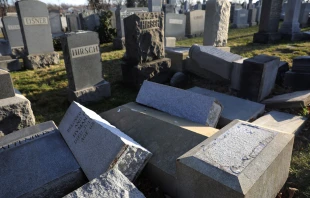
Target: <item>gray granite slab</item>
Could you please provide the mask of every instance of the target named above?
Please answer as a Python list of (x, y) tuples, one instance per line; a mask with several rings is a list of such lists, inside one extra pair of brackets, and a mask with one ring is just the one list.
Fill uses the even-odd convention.
[(237, 28), (243, 26), (241, 27), (246, 27), (250, 26), (248, 24), (248, 10), (244, 9), (238, 9), (240, 10), (235, 10), (234, 15), (233, 22), (233, 26), (235, 26)]
[(267, 107), (278, 108), (300, 108), (308, 106), (310, 103), (310, 91), (308, 90), (306, 91), (299, 91), (285, 94), (279, 95), (273, 97), (262, 101), (263, 105), (264, 103)]
[(223, 107), (223, 111), (220, 118), (218, 125), (218, 126), (222, 127), (228, 124), (232, 121), (236, 119), (242, 120), (245, 121), (249, 121), (253, 120), (259, 116), (259, 115), (264, 113), (265, 105), (247, 100), (224, 94), (206, 89), (201, 88), (197, 87), (192, 87), (194, 88), (188, 89), (188, 90), (196, 93), (205, 95), (216, 99), (220, 102)]
[(162, 1), (160, 0), (148, 0), (148, 4), (149, 12), (161, 12), (162, 10)]
[(69, 32), (73, 32), (75, 31), (82, 30), (82, 25), (78, 15), (73, 13), (72, 14), (66, 15), (67, 27)]
[(4, 16), (2, 19), (3, 25), (8, 42), (9, 41), (11, 48), (18, 47), (23, 47), (24, 45), (21, 30), (19, 23), (18, 17), (16, 16)]
[(291, 134), (296, 134), (301, 131), (301, 130), (305, 124), (305, 122), (307, 118), (302, 116), (298, 116), (286, 113), (276, 111), (272, 111), (254, 121), (253, 124), (255, 124), (271, 129)]
[(206, 96), (188, 91), (168, 86), (147, 81), (144, 81), (136, 99), (136, 102), (163, 111), (172, 115), (180, 117), (208, 126), (215, 127), (221, 114), (222, 110), (222, 106), (215, 98)]
[(50, 24), (49, 20), (49, 16), (46, 4), (40, 1), (32, 0), (26, 0), (24, 1), (19, 1), (15, 4), (17, 11), (21, 28), (21, 32), (22, 32), (25, 49), (27, 55), (32, 54), (41, 54), (50, 53), (54, 51)]
[(61, 22), (60, 15), (59, 11), (56, 11), (54, 10), (49, 12), (49, 17), (51, 28), (52, 35), (53, 34), (62, 33), (62, 27)]
[(205, 11), (201, 10), (196, 10), (186, 13), (186, 36), (190, 37), (195, 36), (201, 36), (204, 31), (205, 13)]
[(15, 95), (14, 89), (11, 77), (9, 72), (5, 71), (0, 69), (0, 100), (3, 99), (11, 97), (14, 97)]
[(137, 143), (131, 138), (113, 126), (94, 112), (75, 102), (73, 102), (67, 111), (60, 124), (59, 129), (63, 137), (89, 180), (91, 180), (99, 176), (108, 170), (114, 167), (122, 172), (127, 177), (131, 180), (135, 179), (143, 168), (151, 156), (151, 153)]
[(64, 197), (65, 198), (75, 198), (79, 197), (96, 198), (100, 197), (127, 198), (145, 198), (145, 196), (135, 187), (133, 183), (126, 178), (121, 172), (116, 169), (112, 169), (94, 179), (88, 183), (77, 189)]
[[(15, 132), (0, 138), (0, 181), (2, 185), (0, 193), (0, 197), (44, 197), (48, 195), (50, 197), (61, 197), (76, 188), (85, 181), (83, 174), (80, 170), (80, 167), (53, 122), (49, 122)], [(68, 178), (70, 176), (73, 180), (73, 181)]]
[(182, 14), (169, 13), (165, 14), (165, 35), (166, 37), (170, 37), (183, 38), (185, 37), (186, 21), (186, 16), (183, 14)]
[(235, 120), (215, 134), (186, 153), (177, 159), (178, 197), (203, 197), (206, 195), (211, 198), (225, 198), (264, 197), (272, 198), (276, 196), (285, 183), (288, 177), (294, 139), (293, 135), (279, 132), (246, 122)]

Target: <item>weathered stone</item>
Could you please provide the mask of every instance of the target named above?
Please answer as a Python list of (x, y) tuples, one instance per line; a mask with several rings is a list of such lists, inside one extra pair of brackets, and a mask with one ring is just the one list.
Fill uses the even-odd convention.
[(261, 15), (259, 28), (259, 32), (254, 34), (253, 41), (255, 43), (273, 43), (278, 41), (281, 39), (281, 35), (282, 34), (278, 33), (280, 18), (282, 6), (282, 1), (284, 0), (265, 0), (264, 2), (263, 0)]
[(51, 28), (52, 34), (55, 34), (62, 33), (62, 28), (60, 16), (60, 12), (57, 10), (53, 10), (49, 12), (49, 17)]
[[(166, 113), (138, 105), (128, 107), (127, 105), (124, 105), (100, 114), (105, 119), (128, 135), (135, 139), (143, 146), (153, 153), (153, 155), (143, 171), (152, 182), (160, 187), (164, 192), (173, 197), (176, 197), (176, 159), (183, 154), (212, 135), (217, 131), (216, 129), (173, 116)], [(157, 113), (151, 113), (155, 111)]]
[(147, 81), (144, 81), (136, 99), (136, 102), (168, 113), (175, 116), (183, 118), (208, 126), (215, 127), (217, 123), (222, 111), (222, 107), (220, 103), (214, 98), (194, 93), (176, 88)]
[(30, 69), (34, 69), (48, 67), (51, 65), (56, 65), (60, 64), (60, 60), (59, 55), (57, 52), (51, 52), (53, 53), (41, 54), (31, 54), (24, 57), (24, 64), (25, 68)]
[(307, 107), (310, 103), (310, 91), (296, 91), (298, 92), (289, 93), (281, 95), (278, 95), (266, 100), (265, 100), (261, 102), (267, 106), (267, 107), (278, 108), (300, 108)]
[(276, 111), (272, 111), (267, 114), (254, 121), (253, 124), (259, 125), (273, 130), (280, 131), (285, 133), (294, 134), (296, 135), (301, 130), (304, 125), (307, 118), (302, 116), (297, 116), (290, 114)]
[(270, 94), (274, 86), (275, 82), (280, 61), (278, 57), (263, 55), (259, 55), (245, 60), (244, 59), (240, 87), (240, 91), (238, 92), (238, 96), (247, 99), (254, 101), (261, 101)]
[(196, 11), (191, 11), (187, 13), (186, 14), (186, 36), (190, 38), (193, 37), (201, 36), (203, 34), (204, 30), (205, 15), (205, 11), (201, 10), (194, 10)]
[(139, 88), (142, 84), (144, 80), (147, 80), (159, 83), (163, 83), (168, 82), (172, 74), (170, 69), (171, 67), (171, 60), (167, 58), (162, 58), (164, 59), (161, 59), (144, 63), (133, 66), (129, 63), (124, 63), (121, 65), (122, 69), (122, 72), (123, 80), (126, 84)]
[(268, 129), (246, 122), (235, 120), (215, 134), (186, 153), (177, 159), (176, 163), (178, 183), (178, 197), (203, 197), (206, 195), (211, 198), (224, 198), (228, 197), (233, 198), (258, 197), (271, 198), (275, 197), (284, 185), (288, 177), (294, 139), (293, 134), (287, 134)]
[(168, 37), (176, 37), (176, 39), (181, 39), (185, 38), (186, 20), (186, 16), (183, 14), (168, 13), (166, 14), (165, 15), (165, 36)]
[(295, 91), (309, 90), (310, 88), (310, 73), (298, 72), (289, 71), (285, 73), (284, 82), (284, 86), (288, 87)]
[(2, 19), (2, 21), (6, 36), (8, 41), (9, 41), (11, 48), (19, 47), (24, 47), (24, 45), (21, 31), (18, 18), (17, 16), (4, 16)]
[(172, 77), (170, 81), (170, 85), (174, 87), (181, 88), (185, 88), (188, 82), (188, 78), (186, 74), (185, 76), (185, 74), (181, 72), (176, 72), (178, 73), (175, 73)]
[(175, 47), (176, 39), (175, 37), (165, 37), (165, 47)]
[(201, 88), (197, 87), (192, 87), (194, 88), (188, 89), (188, 90), (196, 93), (205, 95), (217, 99), (223, 107), (223, 111), (219, 120), (218, 126), (223, 127), (230, 123), (232, 121), (236, 119), (242, 120), (245, 121), (251, 121), (258, 117), (260, 115), (264, 113), (265, 105), (247, 100), (224, 94), (206, 89)]
[(79, 31), (77, 30), (82, 30), (82, 27), (81, 22), (78, 15), (73, 13), (73, 14), (66, 15), (67, 25), (68, 31), (70, 32)]
[(227, 0), (210, 0), (206, 2), (206, 8), (205, 21), (204, 32), (203, 45), (206, 46), (211, 46), (222, 47), (227, 45), (228, 39), (228, 31), (229, 25), (230, 11), (231, 3)]
[[(2, 185), (0, 193), (0, 197), (24, 197), (28, 198), (35, 197), (61, 197), (67, 194), (73, 190), (88, 182), (80, 167), (63, 139), (54, 123), (51, 120), (50, 122), (42, 123), (38, 125), (23, 129), (0, 138), (0, 181)], [(20, 176), (22, 175), (27, 175), (24, 177)]]
[(160, 0), (148, 0), (148, 4), (149, 12), (161, 12), (162, 8), (162, 1)]
[(155, 12), (151, 13), (136, 13), (124, 19), (125, 33), (125, 40), (127, 60), (126, 61), (131, 63), (135, 65), (143, 63), (162, 58), (164, 57), (164, 14), (160, 12)]
[(12, 59), (10, 60), (0, 60), (0, 69), (8, 71), (16, 71), (21, 70), (21, 66), (19, 60), (17, 59)]
[(166, 47), (165, 50), (166, 57), (171, 59), (171, 71), (175, 72), (179, 72), (183, 71), (183, 67), (184, 61), (188, 56), (190, 47), (176, 47), (172, 48), (170, 47)]
[(6, 71), (0, 69), (0, 100), (3, 99), (8, 98), (16, 96), (15, 95), (14, 89), (12, 81), (10, 74)]
[(23, 58), (25, 55), (25, 51), (24, 47), (13, 47), (15, 48), (11, 48), (11, 52), (12, 56), (14, 56), (16, 58)]
[(248, 10), (244, 9), (239, 9), (241, 10), (235, 10), (233, 21), (233, 23), (232, 27), (237, 28), (245, 28), (249, 27), (248, 20)]
[(95, 198), (99, 197), (128, 198), (145, 198), (145, 197), (121, 172), (116, 169), (111, 169), (97, 178), (84, 185), (78, 189), (63, 197), (66, 198), (76, 198), (80, 197)]
[(189, 53), (189, 57), (199, 64), (200, 67), (207, 70), (212, 72), (226, 79), (230, 79), (233, 65), (232, 62), (237, 60), (242, 59), (242, 57), (238, 55), (215, 48), (217, 47), (209, 46), (202, 46), (194, 45), (190, 48)]
[(152, 154), (118, 129), (113, 126), (94, 112), (82, 106), (77, 103), (73, 102), (67, 111), (59, 126), (59, 129), (66, 142), (89, 180), (94, 179), (108, 170), (114, 167), (122, 172), (131, 181), (135, 179), (148, 161)]

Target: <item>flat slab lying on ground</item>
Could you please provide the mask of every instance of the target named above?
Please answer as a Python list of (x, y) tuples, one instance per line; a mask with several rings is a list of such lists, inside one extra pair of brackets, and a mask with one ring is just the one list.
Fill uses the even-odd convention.
[(262, 103), (269, 107), (280, 108), (297, 108), (306, 107), (309, 103), (310, 105), (310, 90), (306, 90), (308, 91), (299, 91), (275, 96), (269, 99), (262, 101)]
[(294, 134), (298, 133), (304, 125), (307, 118), (302, 116), (297, 116), (290, 114), (276, 111), (272, 111), (267, 114), (254, 121), (253, 124), (256, 124), (265, 127), (275, 130), (280, 131), (285, 133)]
[(265, 105), (251, 101), (224, 94), (206, 89), (198, 87), (194, 87), (187, 90), (208, 96), (213, 97), (219, 101), (223, 106), (223, 110), (219, 121), (218, 126), (222, 127), (226, 125), (230, 122), (236, 119), (247, 121), (254, 119), (261, 114), (263, 114), (265, 107)]

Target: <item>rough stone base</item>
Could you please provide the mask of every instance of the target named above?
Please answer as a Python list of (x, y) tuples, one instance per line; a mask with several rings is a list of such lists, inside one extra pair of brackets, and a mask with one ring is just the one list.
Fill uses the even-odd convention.
[(70, 89), (68, 89), (68, 99), (70, 102), (75, 101), (80, 103), (85, 104), (98, 101), (103, 99), (104, 98), (109, 97), (111, 96), (111, 92), (110, 83), (106, 81), (103, 81), (103, 82), (95, 86), (76, 91), (74, 91)]
[(125, 48), (125, 38), (124, 37), (122, 38), (115, 38), (113, 41), (113, 49), (118, 50), (126, 49)]
[(18, 59), (13, 59), (10, 57), (9, 56), (7, 60), (1, 60), (0, 58), (0, 69), (2, 69), (8, 71), (16, 71), (21, 70), (21, 65)]
[(12, 55), (16, 58), (21, 58), (25, 57), (25, 52), (24, 47), (15, 47), (11, 49), (12, 53)]
[(253, 43), (262, 43), (264, 44), (275, 43), (280, 40), (282, 39), (280, 38), (282, 38), (280, 33), (255, 33), (253, 39)]
[(234, 24), (233, 23), (232, 28), (238, 28), (236, 29), (243, 28), (248, 28), (249, 26), (249, 24)]
[(147, 80), (159, 83), (164, 83), (168, 81), (172, 75), (172, 73), (170, 69), (171, 67), (171, 60), (168, 58), (165, 58), (161, 59), (145, 63), (133, 66), (128, 63), (124, 63), (121, 65), (122, 69), (122, 74), (124, 83), (125, 83), (136, 88), (140, 88), (144, 80)]
[(56, 52), (51, 52), (53, 53), (43, 54), (29, 55), (24, 58), (24, 64), (25, 68), (30, 69), (34, 69), (48, 67), (51, 65), (57, 65), (60, 63), (59, 54)]
[(284, 86), (288, 87), (295, 91), (308, 90), (310, 89), (310, 73), (302, 73), (289, 71), (285, 73), (284, 84)]
[(23, 128), (35, 125), (35, 118), (32, 111), (30, 101), (23, 96), (19, 94), (15, 94), (15, 96), (10, 98), (2, 99), (0, 101), (0, 131), (1, 131), (6, 135), (14, 131), (16, 131)]

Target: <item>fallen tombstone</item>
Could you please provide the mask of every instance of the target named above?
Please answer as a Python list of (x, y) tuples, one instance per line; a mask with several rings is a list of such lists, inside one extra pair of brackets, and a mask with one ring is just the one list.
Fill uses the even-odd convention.
[(267, 107), (278, 108), (300, 108), (307, 107), (310, 103), (310, 92), (309, 90), (307, 91), (299, 91), (285, 94), (279, 95), (273, 97), (262, 101), (262, 103), (266, 105)]
[(290, 114), (276, 111), (272, 111), (254, 121), (253, 124), (259, 125), (273, 130), (280, 131), (285, 133), (294, 134), (296, 135), (302, 128), (305, 124), (306, 119), (308, 118), (301, 116), (297, 116)]
[(177, 166), (178, 190), (178, 198), (197, 197), (224, 198), (231, 197), (236, 198), (255, 197), (274, 198), (284, 185), (288, 177), (293, 146), (294, 140), (294, 135), (275, 131), (268, 129), (246, 122), (235, 120), (211, 137), (201, 143), (177, 159), (176, 168)]
[(73, 102), (67, 111), (60, 124), (59, 129), (66, 142), (89, 180), (91, 180), (97, 177), (111, 168), (115, 168), (119, 170), (132, 181), (138, 176), (151, 156), (151, 153), (142, 147), (132, 139), (100, 117), (99, 115), (75, 102)]
[(190, 48), (189, 53), (189, 57), (198, 63), (198, 64), (201, 68), (212, 72), (220, 76), (225, 79), (230, 79), (233, 65), (232, 63), (238, 60), (243, 58), (237, 54), (233, 54), (229, 52), (225, 51), (222, 50), (212, 46), (204, 46), (194, 45)]
[(263, 113), (265, 108), (265, 105), (247, 100), (224, 94), (206, 89), (201, 88), (197, 87), (192, 87), (194, 88), (188, 89), (188, 90), (196, 93), (205, 95), (216, 99), (220, 102), (223, 107), (223, 111), (220, 118), (217, 126), (219, 127), (223, 127), (230, 123), (232, 121), (236, 119), (242, 120), (245, 121), (249, 121), (253, 120)]
[(50, 121), (45, 123), (44, 123), (20, 130), (0, 138), (0, 178), (1, 186), (0, 197), (61, 197), (86, 183), (87, 180), (79, 165), (72, 154), (70, 150), (63, 139), (54, 123)]
[(144, 81), (136, 99), (136, 102), (165, 112), (170, 114), (176, 116), (183, 118), (208, 126), (215, 127), (221, 114), (222, 110), (222, 106), (215, 98), (206, 96), (188, 91), (168, 86), (147, 81)]
[(27, 127), (31, 126), (35, 124), (35, 118), (32, 111), (30, 101), (22, 95), (17, 93), (15, 95), (15, 90), (14, 90), (12, 81), (9, 73), (6, 71), (0, 69), (0, 125), (0, 129), (4, 134), (8, 134), (14, 131)]
[(231, 71), (230, 89), (234, 91), (239, 91), (240, 89), (241, 78), (243, 66), (244, 59), (245, 60), (248, 58), (244, 58), (242, 59), (238, 59), (240, 60), (233, 61), (232, 72)]
[(183, 71), (183, 67), (184, 61), (187, 57), (189, 52), (190, 47), (166, 47), (165, 50), (166, 57), (171, 59), (171, 71), (175, 72), (179, 72)]
[(172, 197), (176, 197), (176, 159), (183, 154), (217, 132), (217, 130), (211, 127), (207, 127), (203, 125), (179, 118), (153, 109), (130, 103), (113, 109), (100, 114), (101, 117), (105, 119), (128, 135), (133, 138), (153, 154), (150, 160), (143, 171), (144, 174), (156, 185), (166, 193)]
[(65, 198), (75, 198), (79, 197), (96, 198), (100, 197), (127, 198), (146, 198), (131, 182), (128, 178), (122, 174), (118, 169), (112, 169), (94, 179), (88, 183), (77, 189), (64, 197)]
[(259, 55), (248, 59), (244, 60), (243, 65), (240, 84), (240, 90), (238, 93), (238, 97), (240, 97), (254, 101), (260, 101), (267, 97), (271, 92), (275, 84), (277, 74), (280, 61), (278, 57), (263, 55)]

